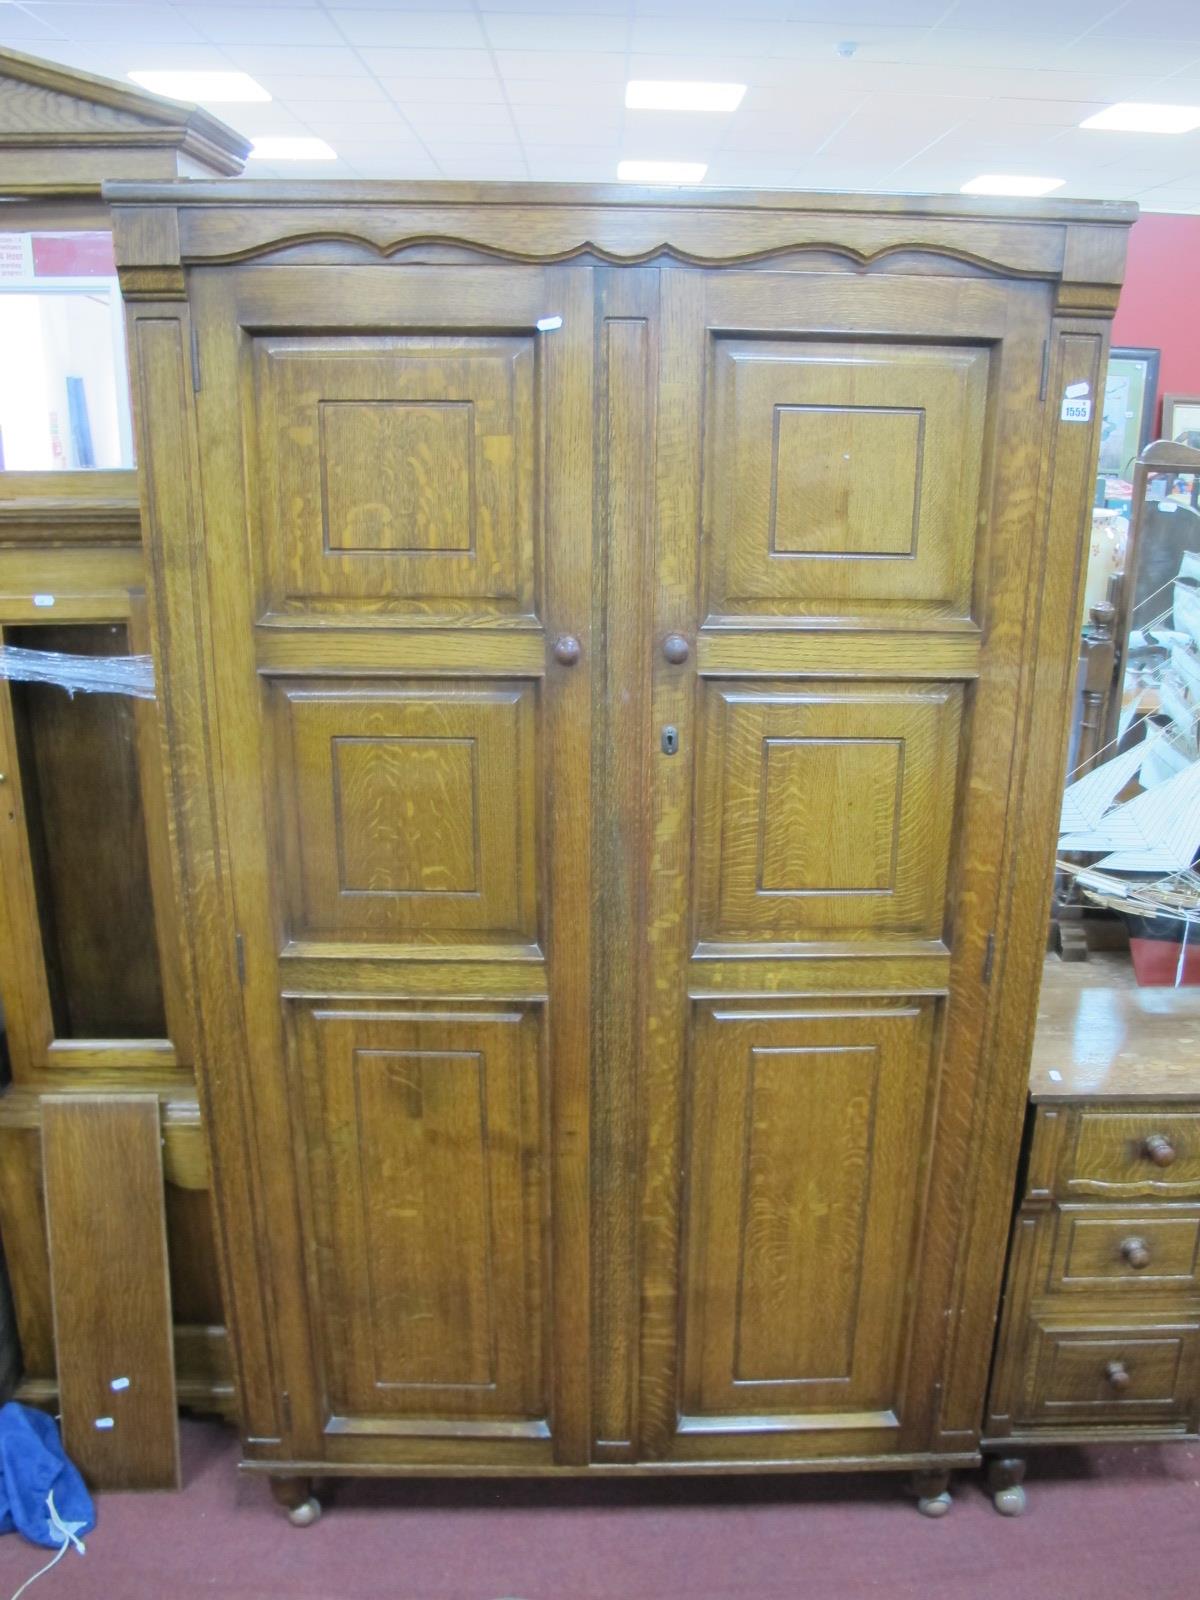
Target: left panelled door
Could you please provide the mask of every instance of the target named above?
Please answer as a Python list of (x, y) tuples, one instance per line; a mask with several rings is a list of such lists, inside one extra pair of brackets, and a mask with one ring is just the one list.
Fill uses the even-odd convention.
[(262, 1279), (267, 1347), (251, 1379), (272, 1388), (279, 1433), (246, 1447), (264, 1459), (415, 1464), (586, 1460), (586, 1223), (591, 612), (592, 289), (588, 268), (379, 266), (256, 267), (192, 275), (213, 683), (231, 911), (247, 1029), (238, 1087), (256, 1168), (257, 1251), (229, 1236), (231, 1271)]

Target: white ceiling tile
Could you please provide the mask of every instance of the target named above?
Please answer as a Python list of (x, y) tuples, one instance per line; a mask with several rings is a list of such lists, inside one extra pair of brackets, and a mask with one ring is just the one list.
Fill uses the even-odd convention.
[(204, 39), (216, 44), (272, 44), (282, 39), (291, 45), (339, 45), (344, 42), (329, 18), (316, 6), (263, 5), (257, 0), (252, 5), (177, 6), (178, 14), (186, 19)]
[[(854, 38), (854, 26), (883, 25), (894, 24), (897, 20), (897, 0), (793, 0), (788, 13), (792, 20), (835, 24), (842, 29), (844, 38)], [(949, 0), (903, 0), (902, 18), (907, 24), (929, 26), (938, 22), (947, 12)]]
[[(748, 85), (774, 85), (803, 83), (815, 91), (830, 90), (830, 75), (823, 66), (819, 72), (803, 66), (793, 59), (761, 55), (692, 54), (673, 54), (669, 52), (633, 53), (628, 57), (628, 77), (633, 78), (744, 82)], [(878, 69), (889, 72), (895, 69)]]
[(383, 46), (400, 48), (480, 49), (487, 46), (479, 20), (474, 14), (451, 10), (443, 12), (432, 10), (423, 11), (368, 9), (357, 10), (343, 9), (335, 13), (337, 24), (347, 40), (358, 46)]
[(360, 58), (378, 78), (401, 78), (423, 76), (450, 78), (491, 78), (495, 76), (495, 68), (490, 52), (484, 49), (404, 48), (365, 46), (359, 49)]
[(1038, 33), (1070, 38), (1090, 29), (1104, 13), (1115, 9), (1111, 0), (1054, 0), (986, 0), (958, 0), (945, 20), (947, 26), (1017, 33)]
[[(850, 35), (844, 25), (807, 21), (790, 21), (777, 31), (771, 53), (809, 61), (832, 72), (842, 71), (848, 61), (887, 61), (910, 59), (931, 32), (928, 27), (905, 25), (890, 26), (879, 24), (856, 29)], [(855, 47), (849, 58), (839, 52), (838, 47), (852, 41)], [(897, 24), (904, 20), (901, 14), (897, 19)]]
[(518, 155), (508, 158), (489, 157), (485, 155), (463, 159), (448, 155), (437, 157), (437, 164), (443, 176), (449, 179), (461, 179), (502, 182), (525, 181), (528, 177), (528, 171), (523, 158)]
[(1064, 41), (1060, 37), (1025, 33), (1021, 31), (991, 33), (965, 28), (941, 27), (927, 30), (910, 30), (877, 51), (864, 52), (863, 59), (878, 59), (916, 65), (933, 65), (948, 69), (984, 65), (998, 69), (1037, 69), (1053, 65), (1064, 49)]
[(1105, 73), (1116, 71), (1142, 74), (1149, 81), (1160, 82), (1177, 71), (1187, 71), (1200, 56), (1200, 26), (1186, 36), (1167, 41), (1161, 38), (1133, 38), (1117, 40), (1093, 35), (1064, 45), (1057, 51), (1053, 64), (1054, 70)]
[(1115, 10), (1102, 6), (1092, 32), (1101, 38), (1142, 39), (1156, 35), (1164, 39), (1200, 40), (1200, 10), (1193, 0), (1152, 0), (1152, 4), (1139, 1)]
[(625, 52), (628, 47), (630, 25), (625, 17), (606, 15), (548, 15), (541, 13), (490, 13), (483, 20), (488, 41), (497, 50), (534, 50)]
[[(632, 10), (637, 17), (710, 17), (727, 20), (732, 10), (728, 0), (633, 0)], [(741, 0), (736, 9), (737, 16), (752, 20), (784, 21), (796, 10), (796, 0)]]
[(418, 77), (388, 77), (379, 79), (387, 92), (398, 105), (435, 103), (453, 105), (472, 105), (481, 103), (504, 104), (506, 96), (497, 77), (460, 78)]
[[(316, 134), (339, 150), (340, 160), (307, 168), (311, 176), (432, 174), (613, 180), (619, 156), (708, 160), (711, 184), (952, 190), (983, 168), (1056, 172), (1072, 194), (1159, 194), (1161, 204), (1188, 209), (1200, 165), (1200, 140), (1081, 132), (1082, 118), (1118, 99), (1190, 100), (1200, 97), (1200, 0), (846, 0), (404, 0), (0, 0), (0, 40), (121, 81), (130, 67), (244, 69), (275, 96), (270, 105), (216, 108), (246, 134)], [(750, 85), (743, 106), (727, 118), (624, 111), (622, 90), (628, 77), (738, 81)], [(276, 163), (281, 178), (306, 175), (301, 165)], [(848, 60), (834, 51), (847, 38), (857, 44)]]
[(555, 15), (570, 14), (612, 15), (626, 16), (629, 9), (628, 0), (477, 0), (477, 9), (485, 15), (506, 13)]
[(188, 21), (171, 6), (146, 4), (109, 4), (101, 3), (79, 4), (29, 5), (29, 14), (49, 22), (53, 28), (76, 42), (94, 41), (115, 44), (126, 42), (147, 46), (158, 44), (203, 43), (202, 37)]
[(497, 50), (495, 54), (496, 66), (503, 78), (554, 79), (561, 77), (608, 81), (623, 84), (632, 73), (627, 70), (627, 57), (619, 52), (602, 52), (539, 50)]
[(394, 170), (431, 160), (427, 147), (420, 141), (408, 135), (385, 132), (376, 138), (354, 138), (338, 140), (334, 146), (340, 158), (359, 168), (365, 165), (386, 169), (390, 166)]
[(363, 73), (323, 76), (298, 76), (260, 72), (254, 76), (277, 99), (302, 108), (308, 104), (317, 105), (334, 102), (361, 106), (365, 115), (374, 114), (373, 108), (391, 104), (384, 89), (368, 75)]
[(710, 165), (704, 180), (706, 187), (735, 188), (793, 188), (797, 186), (800, 171), (798, 167), (785, 165), (778, 161), (772, 166), (770, 157), (766, 156), (750, 161), (718, 156)]
[(750, 54), (771, 55), (780, 39), (783, 27), (775, 22), (744, 20), (740, 16), (728, 15), (723, 19), (688, 17), (685, 34), (681, 34), (679, 18), (638, 17), (634, 20), (629, 48), (636, 53), (660, 53), (678, 51), (684, 44), (690, 53), (745, 55)]
[(143, 48), (118, 43), (108, 44), (54, 40), (39, 44), (35, 53), (46, 59), (128, 84), (127, 71), (148, 68), (180, 70), (229, 70), (230, 63), (220, 47), (207, 44), (183, 45), (154, 45)]
[(19, 46), (26, 45), (31, 51), (37, 43), (66, 38), (66, 33), (54, 25), (52, 11), (47, 7), (23, 7), (10, 3), (0, 4), (0, 42), (9, 43)]
[(611, 108), (614, 103), (623, 104), (623, 85), (611, 79), (581, 79), (565, 77), (538, 79), (505, 77), (504, 92), (510, 105), (534, 108), (552, 108), (557, 107), (579, 109), (590, 106), (605, 109)]
[(720, 146), (722, 152), (776, 152), (786, 148), (795, 164), (813, 154), (854, 112), (857, 102), (851, 97), (837, 101), (828, 99), (817, 104), (810, 104), (806, 101), (797, 102), (789, 112), (775, 112), (767, 114), (738, 113), (725, 131)]
[(264, 74), (319, 77), (332, 76), (350, 76), (364, 72), (363, 63), (349, 46), (320, 47), (286, 44), (232, 44), (223, 47), (229, 62), (265, 82)]
[(968, 120), (972, 127), (979, 130), (989, 127), (1043, 127), (1049, 129), (1075, 127), (1107, 103), (1102, 101), (1044, 100), (1012, 97), (1005, 98), (977, 100)]
[(564, 108), (551, 111), (541, 111), (514, 107), (512, 114), (514, 123), (522, 139), (534, 144), (549, 145), (557, 140), (570, 146), (604, 141), (614, 153), (621, 137), (622, 120), (620, 110), (604, 115), (586, 108), (576, 111)]
[(240, 104), (219, 104), (211, 107), (212, 113), (246, 137), (252, 139), (264, 136), (305, 136), (313, 131), (310, 125), (288, 106), (281, 102), (274, 100), (266, 103)]
[[(367, 10), (381, 10), (423, 13), (453, 11), (471, 11), (475, 9), (474, 0), (441, 0), (435, 5), (434, 0), (379, 0), (373, 5), (367, 0), (313, 0), (313, 4), (319, 2), (330, 15), (336, 17), (344, 11), (361, 12)], [(279, 4), (287, 0), (278, 0)]]
[(473, 140), (490, 137), (492, 129), (510, 135), (513, 130), (512, 117), (506, 105), (482, 102), (471, 106), (414, 103), (404, 108), (406, 118), (415, 131), (423, 137), (442, 137)]

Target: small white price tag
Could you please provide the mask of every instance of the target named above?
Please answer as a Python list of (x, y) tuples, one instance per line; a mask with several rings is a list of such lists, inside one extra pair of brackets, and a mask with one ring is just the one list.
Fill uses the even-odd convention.
[(1092, 411), (1090, 398), (1078, 399), (1064, 397), (1061, 412), (1061, 421), (1085, 423), (1090, 422)]

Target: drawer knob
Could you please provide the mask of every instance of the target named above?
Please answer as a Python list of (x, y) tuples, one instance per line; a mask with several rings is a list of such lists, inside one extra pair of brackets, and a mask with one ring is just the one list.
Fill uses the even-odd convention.
[(1135, 1269), (1142, 1269), (1149, 1265), (1151, 1257), (1149, 1248), (1145, 1240), (1136, 1236), (1132, 1236), (1122, 1241), (1120, 1248), (1120, 1253), (1129, 1266)]
[(1120, 1393), (1128, 1389), (1131, 1381), (1130, 1375), (1123, 1361), (1115, 1359), (1107, 1362), (1104, 1371), (1104, 1375), (1111, 1388)]
[(1164, 1168), (1170, 1166), (1176, 1159), (1176, 1149), (1165, 1135), (1155, 1133), (1147, 1136), (1142, 1144), (1142, 1154), (1156, 1165)]
[(689, 643), (685, 637), (677, 633), (667, 634), (663, 641), (662, 646), (663, 655), (668, 662), (674, 664), (681, 664), (687, 660), (689, 653)]
[(561, 635), (555, 642), (553, 646), (553, 653), (556, 661), (563, 665), (570, 666), (578, 662), (581, 655), (581, 647), (577, 638), (571, 635)]

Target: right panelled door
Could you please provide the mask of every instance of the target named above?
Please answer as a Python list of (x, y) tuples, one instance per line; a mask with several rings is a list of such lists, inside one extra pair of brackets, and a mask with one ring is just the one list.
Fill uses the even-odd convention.
[(643, 1068), (644, 1168), (640, 1230), (640, 1452), (648, 1458), (694, 1461), (915, 1458), (933, 1448), (979, 1093), (986, 1074), (983, 1043), (1018, 714), (1016, 692), (1036, 530), (1043, 405), (1039, 392), (1049, 315), (1045, 286), (962, 276), (678, 269), (662, 271), (651, 731)]

